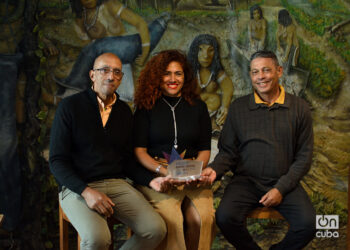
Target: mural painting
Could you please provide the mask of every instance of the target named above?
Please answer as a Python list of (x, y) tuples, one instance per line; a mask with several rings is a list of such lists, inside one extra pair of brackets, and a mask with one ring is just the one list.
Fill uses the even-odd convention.
[(191, 63), (194, 71), (196, 75), (201, 99), (206, 102), (208, 108), (209, 114), (212, 118), (212, 129), (215, 131), (219, 130), (226, 118), (229, 106), (231, 102), (233, 94), (233, 84), (230, 78), (226, 74), (221, 64), (219, 52), (219, 46), (217, 40), (214, 36), (207, 34), (201, 34), (194, 38), (189, 48), (188, 55), (188, 59)]
[[(0, 178), (1, 182), (0, 187), (0, 207), (1, 213), (10, 215), (5, 217), (3, 223), (4, 227), (13, 231), (20, 220), (19, 216), (21, 211), (21, 191), (22, 193), (21, 182), (20, 164), (17, 152), (18, 139), (17, 141), (16, 120), (19, 124), (23, 123), (23, 111), (24, 105), (23, 101), (25, 84), (25, 76), (19, 66), (24, 55), (16, 50), (16, 48), (23, 37), (23, 34), (20, 29), (23, 22), (24, 0), (17, 6), (10, 4), (6, 7), (13, 12), (6, 14), (1, 20), (0, 25), (4, 34), (0, 41), (0, 73), (2, 80), (0, 86), (1, 111), (0, 142)], [(16, 119), (16, 110), (18, 114)]]
[[(181, 0), (156, 1), (146, 0), (98, 0), (94, 1), (76, 0), (52, 0), (48, 1), (2, 0), (0, 25), (3, 31), (0, 35), (1, 69), (2, 82), (0, 103), (2, 112), (0, 137), (1, 156), (0, 189), (1, 214), (5, 214), (4, 231), (0, 231), (0, 249), (13, 244), (19, 249), (25, 245), (31, 249), (58, 248), (57, 201), (56, 185), (48, 170), (49, 132), (57, 104), (65, 97), (91, 87), (88, 73), (96, 56), (105, 52), (113, 52), (121, 58), (126, 76), (118, 93), (132, 107), (133, 95), (137, 78), (144, 65), (151, 56), (164, 49), (178, 49), (187, 54), (196, 75), (201, 98), (206, 102), (213, 123), (212, 156), (216, 153), (216, 143), (227, 114), (227, 109), (233, 100), (252, 91), (248, 68), (250, 55), (257, 50), (266, 49), (276, 52), (285, 70), (280, 82), (287, 92), (300, 96), (308, 102), (312, 110), (315, 139), (313, 163), (310, 171), (302, 183), (312, 200), (318, 215), (339, 214), (339, 237), (316, 237), (306, 249), (344, 249), (346, 245), (348, 186), (347, 180), (350, 163), (350, 103), (348, 99), (350, 91), (350, 2), (346, 0), (320, 1), (308, 0)], [(282, 238), (287, 230), (287, 225), (281, 221), (248, 220), (248, 229), (260, 245), (265, 249)], [(215, 191), (214, 208), (218, 204), (225, 185), (230, 179), (229, 174), (212, 186)], [(211, 249), (234, 249), (219, 232)], [(118, 242), (125, 240), (124, 228), (119, 225), (116, 231)], [(13, 191), (11, 202), (8, 190)], [(44, 204), (34, 208), (37, 202)], [(34, 211), (31, 218), (29, 210)]]

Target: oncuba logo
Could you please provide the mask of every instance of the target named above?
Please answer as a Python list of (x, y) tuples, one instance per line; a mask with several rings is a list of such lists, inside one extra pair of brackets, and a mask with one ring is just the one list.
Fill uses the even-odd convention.
[(333, 237), (338, 239), (339, 235), (338, 231), (334, 231), (334, 229), (339, 229), (339, 215), (316, 215), (316, 229), (318, 230), (316, 233), (316, 237), (319, 238), (331, 238)]

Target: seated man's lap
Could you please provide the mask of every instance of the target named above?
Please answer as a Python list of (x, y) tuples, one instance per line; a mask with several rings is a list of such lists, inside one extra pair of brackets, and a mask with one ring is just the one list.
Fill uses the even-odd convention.
[(125, 224), (131, 228), (133, 232), (142, 234), (146, 231), (152, 231), (158, 228), (165, 228), (165, 225), (159, 214), (156, 212), (143, 195), (126, 181), (122, 179), (111, 179), (106, 192), (107, 196), (115, 203), (114, 211), (114, 215), (117, 219)]
[(106, 220), (103, 216), (92, 210), (88, 207), (83, 197), (79, 194), (75, 193), (67, 188), (63, 187), (62, 191), (59, 194), (59, 201), (62, 209), (72, 224), (79, 234), (82, 239), (89, 238), (103, 238), (108, 239), (110, 238), (110, 234), (108, 226)]
[(280, 205), (274, 208), (279, 211), (288, 222), (291, 228), (296, 230), (303, 229), (306, 227), (310, 227), (311, 230), (315, 225), (315, 210), (312, 204), (310, 199), (305, 191), (300, 184), (297, 187), (285, 195)]
[[(249, 179), (241, 178), (237, 178), (227, 185), (227, 186), (216, 213), (217, 220), (224, 222), (230, 219), (238, 223), (244, 222), (248, 213), (255, 208), (261, 206), (259, 203), (260, 198), (266, 193), (258, 188)], [(283, 197), (281, 204), (273, 208), (280, 212), (290, 225), (290, 229), (301, 229), (315, 224), (315, 211), (309, 198), (304, 189), (299, 185)]]
[(236, 177), (229, 183), (225, 189), (224, 193), (219, 206), (216, 212), (217, 221), (221, 219), (223, 223), (228, 219), (238, 222), (243, 223), (245, 220), (247, 215), (250, 211), (256, 207), (260, 206), (259, 201), (264, 193), (260, 190), (256, 188), (254, 184), (247, 178)]
[[(126, 181), (122, 179), (107, 179), (89, 183), (88, 186), (106, 194), (113, 202), (115, 204), (113, 216), (126, 225), (131, 228), (133, 232), (142, 234), (146, 231), (150, 231), (165, 227), (161, 218), (140, 192), (133, 187)], [(96, 231), (110, 235), (109, 229), (105, 217), (97, 212), (89, 208), (82, 196), (73, 192), (63, 186), (63, 190), (59, 193), (59, 200), (62, 208), (72, 224), (76, 229), (81, 237), (87, 234), (90, 235), (96, 234)]]

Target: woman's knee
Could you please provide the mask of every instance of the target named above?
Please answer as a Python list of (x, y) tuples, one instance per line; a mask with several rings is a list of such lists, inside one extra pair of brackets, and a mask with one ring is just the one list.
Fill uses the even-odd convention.
[(192, 201), (187, 198), (186, 197), (182, 205), (182, 210), (186, 227), (195, 228), (200, 228), (201, 222), (201, 216), (192, 202)]
[(186, 214), (185, 219), (185, 223), (187, 227), (196, 227), (200, 228), (202, 222), (202, 218), (200, 217), (198, 213), (194, 213), (192, 214)]

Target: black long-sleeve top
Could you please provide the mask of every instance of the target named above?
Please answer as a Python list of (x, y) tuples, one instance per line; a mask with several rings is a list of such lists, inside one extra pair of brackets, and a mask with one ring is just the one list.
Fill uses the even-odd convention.
[(248, 177), (260, 186), (267, 187), (275, 187), (284, 195), (296, 187), (300, 180), (308, 171), (311, 165), (313, 148), (313, 137), (312, 120), (308, 104), (300, 98), (286, 93), (284, 105), (275, 103), (270, 108), (264, 104), (256, 104), (252, 94), (236, 99), (230, 106), (227, 118), (220, 136), (218, 144), (219, 152), (213, 162), (209, 164), (217, 173), (219, 177), (226, 171), (230, 169), (238, 176), (244, 176)]
[[(50, 168), (60, 187), (64, 186), (79, 194), (84, 190), (89, 182), (103, 179), (116, 178), (122, 178), (126, 175), (140, 183), (147, 186), (152, 177), (144, 170), (136, 165), (133, 159), (132, 146), (132, 128), (133, 120), (132, 113), (128, 105), (123, 102), (118, 98), (113, 106), (108, 120), (104, 128), (97, 103), (96, 93), (90, 89), (88, 90), (66, 98), (61, 101), (57, 109), (51, 130), (50, 147), (50, 156), (49, 160)], [(146, 174), (150, 178), (144, 178)]]
[[(164, 158), (163, 152), (170, 153), (174, 143), (175, 134), (173, 116), (170, 108), (162, 98), (165, 98), (173, 107), (177, 102), (180, 97), (170, 97), (164, 96), (156, 101), (155, 105), (151, 110), (141, 109), (136, 110), (134, 117), (134, 147), (146, 147), (148, 153), (153, 157), (155, 156)], [(178, 105), (176, 106), (175, 111), (177, 130), (178, 152), (181, 153), (186, 150), (185, 158), (197, 157), (198, 151), (211, 150), (211, 123), (208, 111), (205, 103), (201, 99), (196, 100), (194, 105), (191, 105), (182, 98)]]

